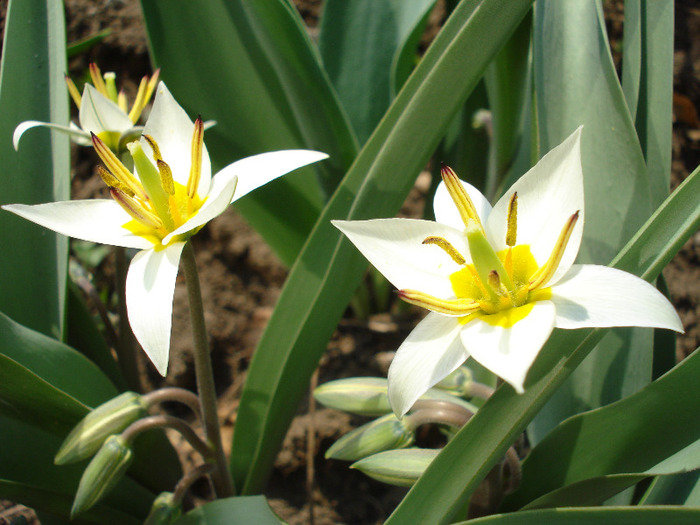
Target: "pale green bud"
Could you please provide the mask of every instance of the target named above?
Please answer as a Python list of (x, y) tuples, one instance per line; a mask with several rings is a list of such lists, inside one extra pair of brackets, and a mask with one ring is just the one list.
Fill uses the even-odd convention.
[(79, 461), (94, 455), (108, 436), (120, 433), (132, 423), (143, 417), (147, 414), (147, 407), (140, 395), (133, 392), (125, 392), (94, 409), (84, 417), (65, 439), (55, 457), (55, 464), (60, 465)]
[(436, 385), (435, 388), (449, 392), (455, 395), (464, 396), (469, 392), (469, 387), (473, 380), (473, 376), (471, 370), (464, 366), (460, 366)]
[(81, 478), (71, 512), (71, 517), (87, 510), (93, 506), (109, 492), (123, 476), (130, 465), (133, 455), (129, 444), (119, 435), (112, 435), (106, 439), (103, 445), (87, 466)]
[[(375, 416), (382, 415), (392, 412), (388, 399), (387, 390), (387, 379), (376, 377), (353, 377), (328, 382), (316, 388), (314, 392), (314, 398), (320, 403), (327, 407), (363, 416)], [(447, 401), (458, 405), (472, 412), (476, 412), (476, 407), (459, 398), (438, 389), (430, 389), (419, 398), (423, 400)]]
[(353, 430), (342, 437), (331, 446), (326, 453), (325, 458), (354, 461), (385, 450), (407, 447), (414, 442), (414, 433), (405, 420), (400, 420), (392, 413), (377, 419)]
[(390, 450), (367, 457), (356, 462), (349, 467), (359, 470), (368, 476), (381, 482), (398, 486), (412, 486), (441, 450), (433, 449), (412, 448), (403, 450)]
[(150, 512), (143, 525), (169, 525), (174, 523), (181, 516), (182, 508), (180, 503), (176, 503), (173, 499), (173, 493), (167, 492), (162, 492), (154, 501)]

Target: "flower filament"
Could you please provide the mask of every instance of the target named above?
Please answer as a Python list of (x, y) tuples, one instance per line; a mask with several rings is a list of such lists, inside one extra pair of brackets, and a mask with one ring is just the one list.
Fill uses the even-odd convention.
[[(143, 136), (151, 148), (155, 166), (146, 154), (138, 140), (127, 145), (133, 159), (138, 177), (128, 170), (100, 138), (92, 133), (92, 141), (95, 149), (107, 168), (98, 165), (98, 172), (105, 183), (110, 189), (111, 197), (133, 218), (124, 227), (137, 234), (147, 238), (156, 244), (160, 244), (163, 238), (183, 224), (200, 209), (205, 199), (199, 197), (197, 191), (200, 181), (203, 146), (203, 121), (198, 117), (194, 126), (192, 149), (193, 164), (187, 186), (182, 185), (173, 179), (172, 170), (162, 156), (157, 143), (154, 138), (148, 135)], [(176, 237), (173, 241), (182, 240), (183, 236), (189, 237), (191, 233)]]
[(399, 290), (399, 297), (408, 302), (439, 313), (463, 317), (465, 323), (477, 316), (493, 324), (510, 326), (527, 315), (535, 301), (547, 299), (551, 296), (550, 289), (544, 287), (554, 274), (558, 267), (579, 216), (579, 210), (570, 216), (562, 229), (549, 258), (543, 265), (539, 266), (527, 244), (517, 244), (517, 193), (512, 194), (507, 207), (505, 249), (496, 252), (486, 237), (484, 228), (464, 187), (451, 169), (443, 166), (442, 174), (447, 190), (455, 204), (465, 225), (465, 233), (469, 247), (471, 263), (446, 239), (436, 236), (427, 237), (422, 244), (433, 244), (444, 250), (455, 263), (463, 267), (450, 275), (450, 282), (455, 295), (455, 299), (442, 299), (414, 290)]

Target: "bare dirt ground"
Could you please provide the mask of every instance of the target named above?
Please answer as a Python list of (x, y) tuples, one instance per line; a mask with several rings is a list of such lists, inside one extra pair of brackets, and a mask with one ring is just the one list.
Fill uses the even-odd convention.
[[(280, 293), (287, 270), (234, 209), (230, 209), (197, 235), (195, 241), (220, 400), (220, 416), (224, 422), (225, 442), (230, 441), (240, 392), (252, 354)], [(385, 486), (347, 468), (347, 463), (325, 460), (322, 455), (331, 443), (360, 422), (350, 416), (320, 407), (310, 416), (305, 401), (287, 435), (266, 494), (274, 511), (291, 524), (311, 523), (311, 511), (315, 525), (382, 523), (405, 494), (405, 490)], [(100, 44), (70, 61), (70, 74), (75, 78), (83, 74), (89, 62), (96, 61), (104, 71), (117, 71), (117, 78), (134, 92), (139, 78), (151, 72), (138, 0), (66, 0), (68, 40), (75, 41), (109, 27), (112, 32)], [(700, 163), (700, 124), (691, 109), (700, 107), (700, 11), (691, 0), (676, 2), (675, 107), (673, 174), (674, 187)], [(418, 314), (412, 311), (402, 317), (383, 315), (364, 323), (346, 319), (340, 324), (321, 363), (318, 383), (341, 377), (359, 375), (385, 375), (392, 352), (414, 324)], [(700, 345), (700, 234), (695, 234), (665, 271), (672, 297), (687, 330), (678, 340), (677, 352), (679, 360)], [(195, 383), (189, 352), (189, 321), (183, 282), (179, 282), (175, 295), (172, 367), (165, 382), (142, 361), (142, 378), (146, 389), (171, 384), (194, 389)], [(100, 179), (92, 176), (95, 160), (90, 149), (74, 148), (75, 163), (73, 198), (93, 197), (105, 191)], [(613, 49), (621, 33), (621, 2), (606, 2)], [(308, 24), (315, 25), (322, 1), (318, 0), (295, 1)], [(403, 213), (420, 217), (424, 187), (419, 184), (411, 195)], [(20, 507), (0, 504), (0, 525), (29, 512)], [(95, 272), (109, 276), (113, 262), (108, 256)], [(309, 428), (315, 435), (315, 449), (308, 456), (307, 443)], [(0, 7), (0, 32), (4, 24), (4, 8)], [(188, 449), (179, 447), (186, 458)], [(314, 486), (309, 494), (309, 478)]]

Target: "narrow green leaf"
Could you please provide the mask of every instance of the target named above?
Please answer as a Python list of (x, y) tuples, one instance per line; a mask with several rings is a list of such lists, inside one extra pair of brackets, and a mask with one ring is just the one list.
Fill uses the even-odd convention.
[[(387, 109), (393, 97), (392, 86), (393, 75), (392, 66), (396, 56), (404, 53), (416, 55), (416, 47), (404, 51), (403, 47), (416, 28), (421, 26), (436, 0), (328, 0), (324, 3), (319, 35), (319, 50), (326, 70), (338, 94), (339, 99), (348, 115), (360, 144), (365, 142)], [(418, 41), (411, 41), (415, 47)]]
[[(611, 57), (601, 8), (598, 3), (564, 0), (539, 4), (536, 10), (534, 40), (535, 89), (537, 99), (540, 152), (544, 154), (580, 125), (584, 125), (581, 148), (585, 190), (585, 220), (584, 237), (577, 261), (607, 264), (649, 216), (651, 212), (647, 171), (634, 127)], [(653, 355), (651, 329), (620, 328), (610, 331), (601, 345), (571, 377), (528, 429), (528, 437), (536, 444), (554, 426), (567, 417), (617, 400), (638, 390), (651, 380)]]
[(174, 10), (172, 0), (141, 0), (153, 60), (162, 68), (161, 75), (176, 98), (192, 115), (201, 114), (203, 118), (217, 120), (217, 125), (206, 133), (205, 140), (216, 167), (220, 168), (239, 158), (273, 150), (293, 148), (309, 148), (329, 153), (330, 159), (318, 165), (321, 184), (313, 177), (314, 169), (309, 168), (279, 180), (247, 197), (237, 205), (246, 218), (265, 238), (286, 263), (291, 264), (318, 215), (324, 201), (324, 192), (332, 192), (356, 154), (356, 144), (318, 56), (296, 11), (287, 0), (256, 2), (240, 0), (212, 0), (205, 2), (180, 2)]
[[(66, 125), (69, 119), (68, 98), (63, 76), (66, 70), (64, 10), (61, 0), (41, 0), (37, 1), (9, 0), (0, 69), (0, 155), (2, 159), (0, 204), (15, 203), (33, 204), (68, 199), (70, 166), (68, 137), (45, 130), (33, 130), (24, 137), (19, 152), (15, 152), (12, 145), (12, 135), (16, 126), (24, 120), (48, 121)], [(61, 338), (62, 330), (67, 257), (67, 239), (7, 212), (0, 211), (0, 246), (8, 247), (0, 258), (0, 310), (33, 329)]]
[[(555, 429), (531, 451), (523, 464), (523, 477), (520, 489), (509, 497), (503, 509), (600, 504), (617, 492), (649, 475), (669, 474), (700, 468), (700, 419), (686, 416), (700, 411), (700, 352), (696, 351), (665, 375), (633, 395), (605, 407), (569, 418)], [(567, 489), (570, 484), (588, 481), (586, 486)], [(626, 479), (616, 478), (615, 474), (637, 474)], [(556, 494), (548, 494), (563, 488)]]
[(700, 506), (700, 471), (697, 470), (692, 472), (667, 476), (658, 476), (652, 483), (640, 501), (640, 505), (677, 505)]
[(264, 525), (278, 525), (282, 523), (272, 511), (263, 496), (243, 496), (239, 497), (217, 500), (195, 509), (176, 521), (174, 525), (229, 525), (233, 523)]
[[(388, 520), (386, 525), (408, 523), (448, 523), (452, 516), (466, 501), (482, 480), (548, 400), (602, 338), (605, 330), (555, 330), (533, 365), (526, 381), (524, 394), (518, 395), (510, 388), (499, 388), (445, 447)], [(672, 257), (700, 225), (700, 203), (697, 198), (700, 188), (700, 169), (696, 169), (653, 215), (613, 261), (612, 266), (635, 274), (649, 281), (653, 281)]]
[(497, 0), (482, 0), (478, 2), (462, 2), (455, 10), (369, 140), (325, 209), (291, 272), (279, 301), (255, 354), (249, 369), (238, 415), (231, 464), (237, 488), (241, 486), (244, 494), (261, 490), (272, 465), (273, 459), (330, 336), (366, 268), (366, 261), (329, 221), (338, 218), (361, 219), (394, 215), (452, 119), (480, 78), (486, 66), (528, 11), (532, 0), (511, 1), (506, 5)]
[[(635, 525), (666, 525), (670, 524), (679, 525), (692, 525), (697, 523), (700, 518), (700, 509), (691, 509), (683, 507), (669, 507), (616, 507), (551, 509), (519, 512), (517, 513), (496, 515), (468, 521), (468, 525)], [(455, 525), (466, 525), (466, 521)]]

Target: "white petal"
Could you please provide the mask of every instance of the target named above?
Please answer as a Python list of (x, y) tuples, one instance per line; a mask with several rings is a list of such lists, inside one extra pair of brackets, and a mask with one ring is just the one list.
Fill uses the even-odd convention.
[(64, 235), (88, 241), (130, 248), (143, 249), (153, 247), (153, 243), (125, 229), (123, 225), (131, 221), (131, 217), (114, 201), (101, 199), (66, 201), (34, 205), (12, 204), (1, 207), (28, 220)]
[(40, 126), (56, 130), (70, 135), (73, 140), (83, 145), (89, 144), (89, 134), (83, 131), (72, 123), (70, 126), (64, 126), (56, 124), (37, 121), (24, 121), (17, 126), (13, 135), (13, 145), (15, 150), (17, 151), (19, 146), (19, 142), (23, 134), (29, 129)]
[[(157, 86), (153, 107), (144, 128), (144, 134), (152, 136), (158, 145), (163, 159), (171, 168), (174, 180), (181, 184), (186, 185), (190, 175), (192, 139), (194, 130), (194, 124), (182, 107), (176, 101), (162, 81)], [(211, 160), (204, 144), (202, 155), (201, 173), (198, 191), (199, 195), (206, 195), (211, 181)], [(145, 151), (150, 152), (150, 147), (143, 138), (141, 142)]]
[(507, 191), (495, 205), (487, 223), (486, 228), (489, 239), (496, 250), (504, 249), (507, 224), (507, 210), (508, 202), (514, 192), (518, 193), (517, 214), (517, 244), (528, 244), (537, 262), (542, 265), (549, 257), (562, 229), (568, 220), (578, 210), (579, 217), (566, 248), (558, 269), (549, 283), (555, 283), (566, 273), (576, 258), (580, 245), (584, 220), (584, 191), (580, 152), (580, 140), (582, 127), (580, 127), (561, 144), (548, 153)]
[(532, 304), (532, 309), (527, 316), (510, 327), (494, 326), (478, 318), (471, 321), (464, 325), (461, 332), (461, 341), (475, 360), (510, 384), (519, 393), (523, 393), (524, 389), (523, 385), (528, 371), (554, 327), (555, 307), (551, 301), (540, 301)]
[(133, 259), (128, 270), (126, 282), (126, 296), (128, 317), (133, 333), (160, 374), (166, 376), (168, 366), (172, 319), (172, 307), (174, 290), (181, 252), (186, 243), (178, 242), (158, 250), (152, 249), (140, 251)]
[(455, 294), (448, 277), (461, 268), (446, 252), (436, 245), (421, 244), (425, 238), (431, 236), (439, 236), (447, 239), (470, 263), (468, 247), (464, 234), (450, 227), (431, 221), (408, 219), (377, 219), (364, 221), (332, 221), (333, 225), (340, 229), (369, 261), (373, 265), (398, 289), (414, 289), (445, 299), (454, 298)]
[[(465, 226), (454, 203), (447, 190), (444, 182), (440, 182), (434, 196), (433, 207), (437, 222), (450, 226), (459, 230), (463, 230)], [(481, 221), (485, 223), (491, 211), (491, 205), (484, 195), (476, 188), (468, 183), (461, 181), (473, 203)]]
[(420, 322), (398, 349), (395, 357), (390, 366), (388, 374), (388, 396), (393, 411), (399, 417), (403, 416), (413, 405), (418, 398), (462, 364), (469, 356), (459, 338), (461, 326), (458, 319), (430, 312), (427, 317)]
[(168, 235), (162, 241), (163, 245), (167, 245), (173, 237), (190, 231), (206, 223), (219, 215), (229, 206), (236, 187), (237, 181), (235, 175), (231, 174), (228, 177), (220, 173), (213, 178), (212, 184), (210, 190), (211, 194), (196, 214)]
[(116, 104), (97, 91), (91, 84), (85, 84), (81, 104), (79, 115), (80, 126), (87, 133), (92, 132), (98, 134), (104, 131), (113, 131), (121, 133), (133, 127), (133, 124), (127, 114)]
[(231, 173), (238, 177), (238, 183), (233, 199), (235, 201), (252, 191), (277, 178), (299, 168), (324, 159), (328, 157), (326, 153), (308, 150), (280, 150), (261, 154), (245, 158), (228, 165), (219, 172), (216, 177)]
[(572, 329), (584, 327), (606, 327), (631, 326), (665, 328), (681, 332), (683, 328), (680, 320), (672, 305), (654, 286), (634, 275), (617, 269), (594, 265), (574, 265), (566, 275), (553, 287), (551, 300), (557, 307), (556, 326), (561, 328)]

